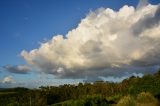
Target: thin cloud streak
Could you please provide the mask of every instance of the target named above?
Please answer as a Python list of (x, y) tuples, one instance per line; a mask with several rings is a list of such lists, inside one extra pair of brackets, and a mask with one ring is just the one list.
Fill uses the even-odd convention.
[(29, 66), (25, 65), (15, 65), (17, 66), (5, 65), (7, 66), (3, 66), (3, 68), (6, 72), (7, 71), (11, 73), (20, 74), (28, 74), (31, 70), (31, 69)]

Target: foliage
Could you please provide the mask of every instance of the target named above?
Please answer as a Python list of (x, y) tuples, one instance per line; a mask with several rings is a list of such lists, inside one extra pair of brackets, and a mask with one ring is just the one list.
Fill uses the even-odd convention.
[(139, 94), (138, 94), (137, 98), (137, 102), (139, 105), (152, 106), (156, 106), (157, 105), (157, 101), (154, 96), (151, 96), (153, 95), (148, 92), (143, 92)]
[(117, 104), (117, 106), (136, 106), (136, 102), (135, 101), (133, 98), (134, 97), (129, 96), (125, 96), (121, 99), (120, 100)]
[(71, 100), (56, 104), (52, 105), (53, 106), (61, 106), (59, 105), (64, 106), (111, 106), (109, 102), (110, 101), (108, 101), (103, 97), (99, 95), (94, 95), (96, 96), (87, 96), (82, 99), (76, 100)]

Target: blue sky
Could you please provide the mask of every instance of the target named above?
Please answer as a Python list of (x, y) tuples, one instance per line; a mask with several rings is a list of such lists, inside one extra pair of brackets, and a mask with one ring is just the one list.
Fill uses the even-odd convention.
[[(0, 0), (0, 61), (0, 80), (7, 76), (11, 75), (14, 79), (20, 83), (26, 83), (25, 87), (26, 86), (34, 86), (33, 82), (39, 80), (43, 77), (44, 79), (44, 83), (48, 81), (49, 84), (56, 85), (75, 81), (71, 79), (70, 80), (64, 79), (66, 80), (60, 80), (49, 78), (47, 78), (52, 76), (43, 75), (42, 74), (40, 78), (38, 73), (33, 71), (28, 74), (18, 74), (7, 72), (3, 67), (7, 65), (13, 65), (26, 64), (26, 62), (20, 55), (23, 49), (29, 51), (36, 48), (40, 47), (40, 42), (44, 42), (50, 39), (54, 36), (58, 34), (66, 35), (69, 31), (77, 27), (77, 26), (86, 16), (90, 11), (94, 11), (100, 7), (109, 8), (114, 9), (112, 10), (118, 11), (122, 6), (127, 5), (136, 7), (139, 1), (137, 0), (46, 0)], [(149, 0), (149, 3), (156, 4), (160, 3), (160, 0)], [(58, 81), (62, 81), (59, 84)]]

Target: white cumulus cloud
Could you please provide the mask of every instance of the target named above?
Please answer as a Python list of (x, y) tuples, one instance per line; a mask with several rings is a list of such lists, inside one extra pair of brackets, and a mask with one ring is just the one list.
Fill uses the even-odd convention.
[(144, 71), (146, 67), (152, 67), (160, 65), (160, 6), (148, 4), (143, 6), (140, 8), (133, 8), (135, 7), (125, 5), (117, 11), (107, 8), (101, 8), (93, 12), (91, 12), (82, 20), (76, 28), (68, 32), (66, 36), (60, 35), (56, 35), (50, 40), (46, 42), (41, 44), (39, 48), (29, 51), (23, 50), (20, 55), (26, 60), (26, 62), (36, 68), (42, 72), (49, 74), (53, 74), (59, 78), (74, 78), (97, 77), (115, 76), (124, 75), (124, 73), (134, 73), (129, 69), (139, 70)]
[(16, 82), (13, 78), (12, 76), (7, 76), (3, 78), (0, 82), (4, 84), (11, 84), (16, 83)]

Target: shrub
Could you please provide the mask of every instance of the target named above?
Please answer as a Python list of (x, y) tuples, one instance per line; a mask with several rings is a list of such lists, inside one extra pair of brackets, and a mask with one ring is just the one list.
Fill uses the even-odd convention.
[(155, 96), (153, 96), (148, 92), (143, 92), (139, 94), (138, 93), (137, 100), (137, 104), (139, 104), (141, 106), (145, 105), (146, 106), (156, 106), (157, 104), (157, 100), (153, 97)]
[(100, 95), (96, 95), (92, 96), (87, 96), (84, 100), (84, 106), (109, 106), (108, 102), (105, 98)]
[(81, 99), (77, 100), (70, 100), (60, 103), (58, 103), (51, 106), (110, 106), (112, 105), (108, 104), (108, 101), (103, 97), (99, 95), (94, 95), (96, 96), (87, 96)]
[(124, 96), (122, 99), (121, 98), (117, 104), (117, 106), (136, 106), (136, 102), (135, 101), (131, 96)]

